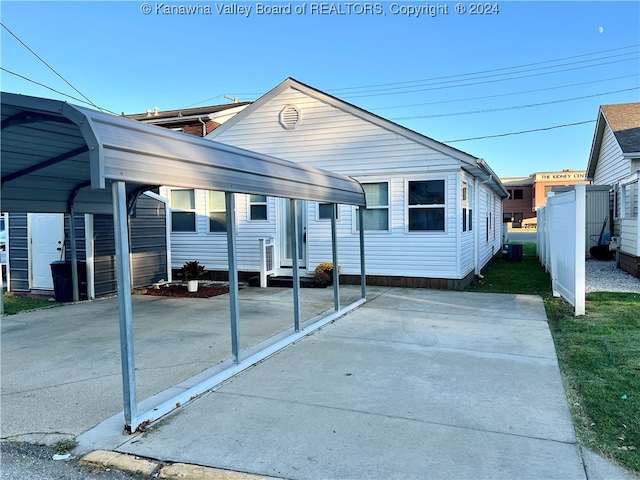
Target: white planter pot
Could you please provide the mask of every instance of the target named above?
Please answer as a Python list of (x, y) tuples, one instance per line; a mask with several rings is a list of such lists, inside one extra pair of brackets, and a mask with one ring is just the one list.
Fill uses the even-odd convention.
[(187, 285), (188, 292), (196, 292), (198, 289), (198, 280), (188, 280)]

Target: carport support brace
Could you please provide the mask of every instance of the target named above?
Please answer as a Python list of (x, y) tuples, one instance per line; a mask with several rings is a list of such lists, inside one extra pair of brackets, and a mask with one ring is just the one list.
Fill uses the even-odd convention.
[(135, 368), (131, 295), (130, 260), (127, 212), (126, 183), (115, 180), (112, 184), (112, 193), (115, 239), (117, 284), (120, 336), (125, 428), (133, 432), (138, 427), (136, 423), (137, 411)]

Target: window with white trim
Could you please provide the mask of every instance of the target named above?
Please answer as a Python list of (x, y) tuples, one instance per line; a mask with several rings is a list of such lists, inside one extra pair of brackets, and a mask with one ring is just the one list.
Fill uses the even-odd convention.
[(462, 232), (472, 231), (472, 211), (470, 198), (472, 199), (473, 190), (472, 189), (472, 184), (468, 184), (465, 180), (462, 183), (462, 193), (461, 197), (462, 209)]
[(208, 204), (209, 226), (209, 231), (212, 233), (223, 233), (227, 231), (226, 224), (226, 203), (225, 192), (215, 191), (208, 191)]
[(172, 230), (174, 232), (196, 232), (196, 219), (195, 196), (195, 190), (191, 189), (172, 189), (170, 192), (170, 199)]
[(408, 181), (408, 227), (409, 231), (445, 231), (445, 180), (428, 180), (426, 181)]
[(470, 182), (468, 186), (468, 192), (467, 196), (468, 200), (468, 231), (473, 231), (473, 213), (474, 191), (474, 187), (473, 182)]
[[(363, 211), (364, 231), (389, 231), (389, 182), (380, 182), (378, 183), (361, 183), (366, 196), (367, 206)], [(360, 231), (360, 224), (359, 215), (356, 215), (356, 230)]]
[(249, 219), (254, 221), (257, 220), (268, 220), (267, 210), (268, 211), (267, 197), (263, 195), (249, 195)]

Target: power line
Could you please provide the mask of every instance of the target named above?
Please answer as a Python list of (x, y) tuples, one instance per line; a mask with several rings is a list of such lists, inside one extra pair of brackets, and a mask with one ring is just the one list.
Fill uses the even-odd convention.
[(81, 92), (75, 87), (59, 73), (43, 59), (5, 25), (4, 23), (0, 22), (0, 25), (31, 53), (41, 62), (46, 66), (61, 79), (75, 91), (79, 94), (85, 99), (87, 103), (100, 110), (104, 110), (99, 107)]
[[(478, 75), (486, 73), (493, 73), (502, 71), (515, 69), (558, 62), (624, 50), (632, 48), (637, 48), (640, 44), (632, 45), (565, 57), (549, 60), (493, 69), (461, 74), (448, 75), (423, 79), (352, 87), (343, 87), (331, 89), (325, 89), (325, 91), (336, 96), (345, 94), (344, 98), (355, 98), (375, 96), (405, 94), (433, 90), (440, 90), (446, 88), (462, 87), (490, 83), (494, 81), (505, 81), (564, 72), (584, 68), (588, 68), (610, 64), (634, 60), (638, 57), (634, 58), (602, 63), (538, 74), (515, 77), (507, 79), (503, 79), (458, 85), (450, 87), (441, 87), (409, 90), (403, 91), (383, 93), (374, 93), (362, 94), (368, 89), (380, 87), (385, 87), (397, 85), (409, 85), (401, 88), (412, 88), (420, 85), (410, 85), (411, 84), (418, 84), (431, 81), (442, 80)], [(597, 82), (580, 83), (558, 87), (505, 94), (482, 97), (477, 97), (466, 99), (452, 100), (449, 102), (472, 100), (512, 95), (523, 93), (530, 93), (547, 90), (555, 88), (563, 88), (588, 84)], [(448, 103), (449, 101), (443, 101), (439, 102), (422, 103), (407, 105), (374, 108), (370, 110), (377, 110), (408, 107), (441, 103)], [(637, 78), (637, 74), (602, 80), (599, 81), (605, 81), (626, 78), (633, 76)], [(245, 93), (243, 94), (236, 94), (233, 96), (239, 96), (243, 95), (252, 96), (252, 95), (261, 96), (261, 93)], [(571, 63), (571, 64), (597, 61), (604, 58), (600, 58)], [(196, 105), (221, 96), (222, 94), (191, 105), (190, 106)], [(629, 52), (615, 56), (622, 56), (634, 54), (636, 52)], [(555, 68), (568, 65), (555, 65), (543, 68)], [(353, 92), (354, 96), (346, 92), (354, 90), (361, 90), (361, 92)], [(501, 74), (504, 75), (512, 75), (516, 73), (523, 73), (524, 71)], [(436, 82), (428, 85), (436, 85), (447, 82)], [(475, 80), (489, 77), (476, 77)], [(603, 59), (608, 59), (614, 57), (608, 56)], [(466, 79), (453, 81), (461, 82)], [(537, 69), (527, 70), (532, 71)]]
[(494, 138), (518, 135), (542, 131), (546, 131), (555, 129), (581, 125), (591, 123), (595, 123), (597, 120), (588, 120), (586, 121), (578, 122), (534, 129), (515, 132), (511, 132), (507, 133), (483, 136), (461, 139), (443, 141), (442, 143), (453, 143), (487, 139)]
[[(436, 82), (424, 83), (421, 85), (415, 85), (415, 87), (422, 86), (427, 86), (449, 84), (456, 83), (468, 80), (478, 80), (496, 77), (503, 77), (511, 75), (555, 68), (586, 63), (601, 60), (608, 60), (613, 58), (622, 57), (630, 55), (634, 55), (634, 58), (620, 60), (620, 62), (632, 60), (638, 58), (636, 51), (602, 58), (600, 58), (580, 61), (544, 67), (540, 67), (531, 69), (521, 70), (513, 72), (485, 75), (472, 77), (456, 80), (440, 81)], [(389, 88), (374, 90), (369, 90), (370, 93), (383, 92), (391, 90), (398, 90), (401, 88), (410, 88), (408, 87), (394, 88)], [(557, 70), (553, 72), (547, 72), (547, 74), (562, 72), (567, 70)], [(587, 65), (578, 68), (588, 68), (592, 65)], [(514, 77), (518, 79), (522, 77)], [(599, 63), (594, 66), (600, 65)]]
[(628, 46), (594, 52), (555, 59), (518, 65), (474, 72), (460, 74), (448, 75), (437, 77), (432, 77), (424, 79), (370, 85), (366, 86), (350, 87), (337, 88), (333, 89), (328, 89), (328, 91), (333, 92), (347, 90), (358, 90), (398, 85), (405, 85), (413, 83), (419, 83), (437, 80), (443, 80), (453, 78), (484, 74), (485, 73), (493, 73), (501, 71), (527, 67), (549, 63), (553, 63), (568, 60), (607, 53), (632, 48), (637, 48), (640, 44), (636, 44)]
[[(60, 95), (67, 97), (76, 101), (82, 103), (93, 106), (96, 106), (84, 100), (65, 93), (55, 89), (45, 84), (36, 81), (17, 73), (0, 66), (0, 70), (4, 71), (9, 74), (13, 75), (26, 81), (30, 82), (47, 89), (52, 91)], [(117, 115), (117, 113), (111, 111), (100, 107), (100, 110), (105, 111), (112, 114)]]
[(531, 90), (498, 94), (474, 97), (461, 98), (457, 99), (435, 101), (431, 102), (407, 104), (407, 105), (388, 106), (373, 108), (371, 110), (376, 111), (390, 109), (407, 108), (421, 106), (451, 103), (486, 99), (525, 94), (559, 89), (587, 85), (597, 83), (628, 78), (638, 78), (638, 74), (631, 74), (633, 75), (628, 75), (597, 80), (557, 86)]
[(470, 111), (449, 113), (434, 114), (391, 118), (391, 120), (402, 120), (415, 119), (436, 118), (485, 113), (490, 113), (502, 111), (530, 108), (573, 101), (619, 93), (640, 89), (640, 86), (614, 91), (606, 92), (565, 99), (522, 105)]
[(412, 93), (428, 91), (457, 88), (492, 83), (503, 82), (513, 80), (542, 76), (594, 67), (629, 61), (636, 60), (640, 57), (637, 56), (630, 59), (618, 60), (596, 64), (578, 67), (574, 67), (562, 70), (525, 75), (502, 79), (485, 80), (485, 81), (467, 83), (458, 85), (450, 85), (427, 88), (423, 88), (412, 90), (408, 90), (396, 92), (376, 93), (372, 93), (359, 95), (347, 96), (344, 98), (356, 98), (387, 95), (395, 95)]

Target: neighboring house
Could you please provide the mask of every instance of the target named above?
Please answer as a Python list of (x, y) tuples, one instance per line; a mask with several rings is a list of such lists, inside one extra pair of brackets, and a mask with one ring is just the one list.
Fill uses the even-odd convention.
[(610, 187), (611, 205), (610, 226), (613, 236), (617, 238), (619, 267), (640, 278), (640, 223), (638, 219), (638, 183), (640, 175), (640, 102), (622, 104), (602, 105), (599, 110), (594, 137), (587, 167), (587, 178), (597, 185), (606, 185)]
[[(8, 235), (9, 265), (7, 283), (10, 291), (21, 292), (49, 292), (55, 289), (50, 263), (55, 261), (71, 259), (70, 252), (69, 215), (55, 213), (8, 213)], [(166, 200), (150, 192), (146, 192), (138, 198), (131, 212), (131, 247), (132, 279), (134, 287), (147, 286), (162, 279), (170, 280), (171, 271), (168, 265), (170, 255)], [(113, 218), (112, 214), (87, 214), (75, 216), (76, 245), (79, 264), (80, 298), (91, 298), (114, 293), (116, 289), (115, 250)]]
[[(367, 208), (364, 214), (366, 269), (368, 283), (456, 289), (464, 288), (502, 246), (502, 202), (508, 195), (500, 180), (483, 160), (410, 130), (292, 79), (288, 79), (207, 135), (212, 140), (351, 176), (363, 184), (367, 197)], [(172, 213), (172, 267), (178, 269), (185, 261), (198, 260), (209, 270), (226, 271), (225, 198), (217, 192), (170, 188), (161, 187), (161, 194), (170, 198)], [(237, 234), (239, 269), (245, 272), (259, 272), (263, 260), (260, 241), (274, 246), (272, 271), (276, 275), (291, 275), (291, 248), (285, 234), (290, 227), (289, 201), (257, 195), (236, 195), (237, 224), (233, 226)], [(332, 260), (331, 241), (327, 226), (332, 214), (332, 205), (304, 202), (298, 212), (301, 248), (299, 261), (306, 274), (311, 274), (319, 263)], [(360, 270), (358, 244), (359, 226), (355, 207), (340, 206), (336, 210), (339, 259), (344, 281), (356, 280)]]
[(163, 127), (200, 137), (203, 137), (248, 106), (251, 102), (241, 102), (237, 99), (233, 99), (233, 103), (213, 106), (181, 109), (177, 110), (160, 111), (157, 107), (153, 110), (148, 110), (146, 113), (126, 115), (126, 117), (146, 123)]

